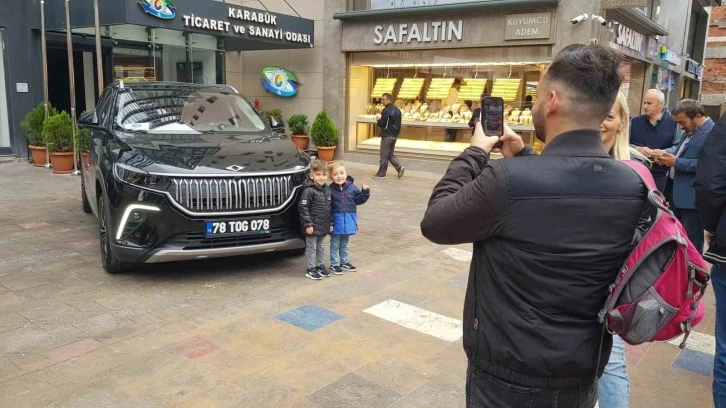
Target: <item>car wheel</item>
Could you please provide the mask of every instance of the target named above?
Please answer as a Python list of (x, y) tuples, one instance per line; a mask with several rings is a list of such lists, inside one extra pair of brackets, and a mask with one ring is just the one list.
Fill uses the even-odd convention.
[(113, 274), (122, 272), (129, 266), (115, 257), (111, 250), (111, 238), (112, 230), (110, 227), (109, 219), (110, 219), (105, 198), (101, 196), (98, 201), (99, 224), (100, 230), (100, 245), (101, 249), (102, 265), (105, 271)]
[(89, 202), (88, 197), (86, 192), (85, 183), (82, 182), (81, 190), (82, 194), (82, 206), (83, 212), (87, 214), (91, 214), (92, 210)]

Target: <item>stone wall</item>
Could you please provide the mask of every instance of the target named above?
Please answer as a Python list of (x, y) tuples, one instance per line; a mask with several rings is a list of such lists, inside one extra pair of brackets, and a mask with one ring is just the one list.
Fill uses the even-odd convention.
[(701, 102), (705, 105), (719, 105), (726, 102), (726, 6), (712, 7), (710, 21), (708, 46), (706, 52), (706, 56), (702, 88), (702, 95)]

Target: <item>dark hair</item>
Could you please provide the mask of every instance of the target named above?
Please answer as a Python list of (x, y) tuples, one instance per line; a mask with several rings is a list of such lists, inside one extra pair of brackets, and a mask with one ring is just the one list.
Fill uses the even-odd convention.
[(698, 101), (691, 99), (684, 99), (677, 102), (672, 112), (672, 116), (676, 116), (680, 113), (685, 113), (690, 119), (694, 119), (698, 114), (705, 117), (705, 112), (702, 106)]
[(392, 95), (389, 93), (385, 93), (382, 95), (382, 99), (387, 99), (392, 100)]
[(328, 171), (328, 166), (327, 162), (319, 160), (313, 160), (311, 164), (311, 172), (315, 173), (318, 172), (322, 172), (327, 173)]
[(622, 82), (622, 76), (618, 68), (623, 59), (619, 53), (611, 49), (598, 45), (573, 44), (564, 48), (555, 56), (554, 60), (546, 72), (545, 77), (547, 81), (555, 82), (569, 90), (571, 95), (571, 114), (575, 116), (601, 120), (605, 118), (613, 106)]

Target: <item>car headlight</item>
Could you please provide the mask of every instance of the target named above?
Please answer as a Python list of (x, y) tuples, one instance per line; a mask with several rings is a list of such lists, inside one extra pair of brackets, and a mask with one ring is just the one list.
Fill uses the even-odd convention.
[(119, 163), (114, 163), (114, 176), (120, 181), (133, 185), (157, 191), (163, 192), (167, 190), (171, 182), (169, 177), (150, 174), (143, 170), (127, 165)]

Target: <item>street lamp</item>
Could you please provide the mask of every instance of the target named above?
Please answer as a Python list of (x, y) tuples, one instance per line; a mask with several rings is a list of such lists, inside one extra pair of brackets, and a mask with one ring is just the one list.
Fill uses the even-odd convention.
[(70, 93), (72, 128), (73, 160), (73, 175), (79, 175), (80, 173), (77, 167), (78, 158), (77, 153), (77, 149), (75, 137), (76, 133), (76, 109), (75, 86), (75, 78), (72, 41), (69, 0), (65, 0), (66, 24), (66, 33), (70, 86)]
[[(44, 100), (44, 104), (45, 120), (47, 120), (49, 116), (49, 101), (48, 84), (47, 51), (46, 40), (45, 17), (45, 12), (44, 8), (45, 0), (40, 0), (41, 8), (41, 25), (42, 47), (43, 82)], [(51, 170), (52, 166), (50, 159), (49, 151), (46, 145), (46, 163), (43, 167)]]

